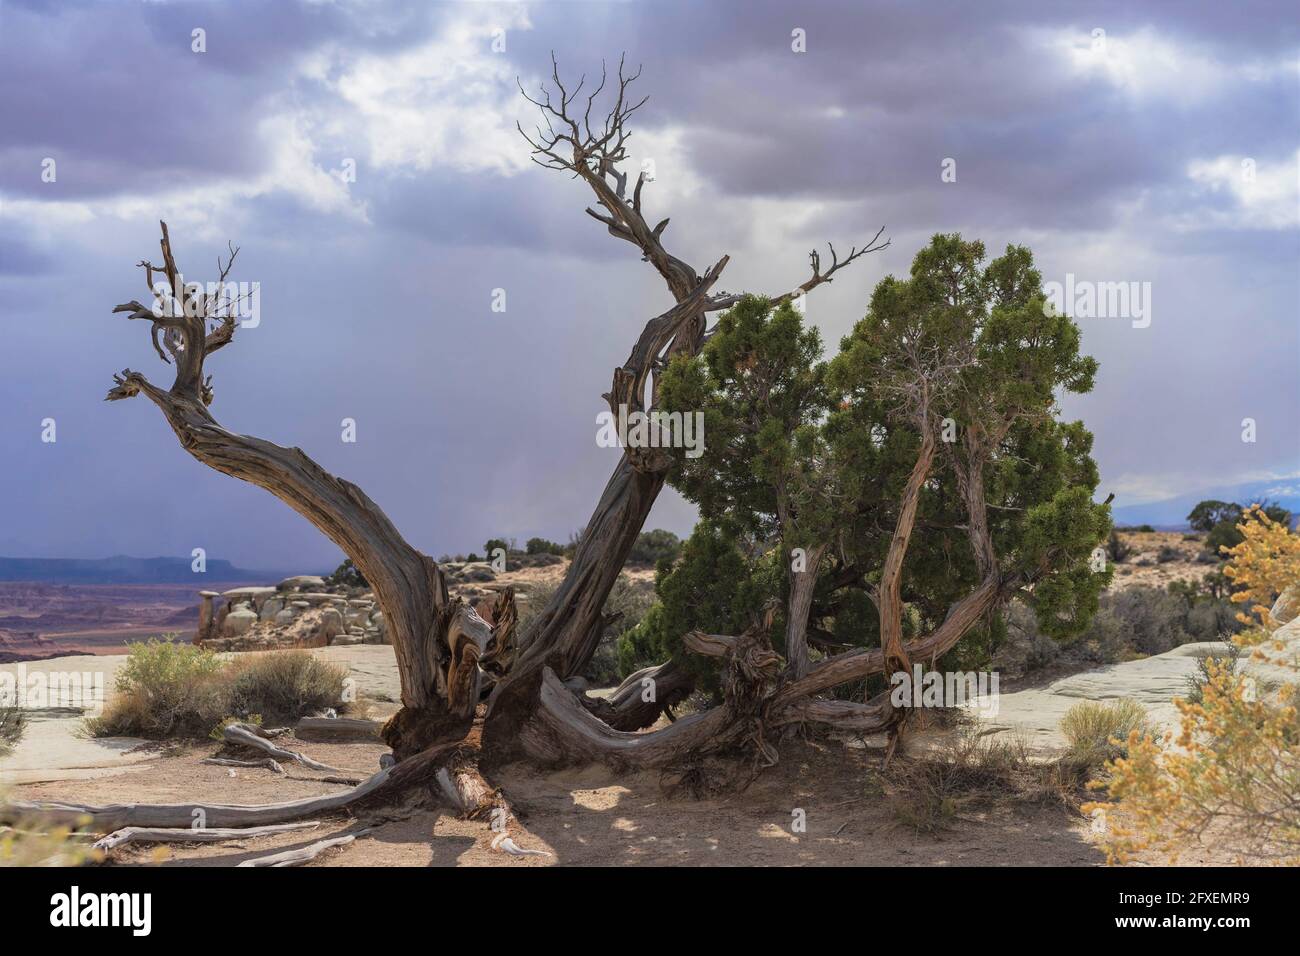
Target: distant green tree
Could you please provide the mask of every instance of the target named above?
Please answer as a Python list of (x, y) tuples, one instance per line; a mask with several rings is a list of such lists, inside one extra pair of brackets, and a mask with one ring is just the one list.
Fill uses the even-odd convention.
[[(1220, 558), (1223, 548), (1233, 548), (1245, 539), (1238, 526), (1247, 507), (1240, 504), (1210, 499), (1199, 502), (1187, 516), (1188, 524), (1195, 530), (1206, 533), (1205, 550), (1210, 554)], [(1289, 525), (1292, 518), (1291, 512), (1278, 504), (1264, 500), (1258, 504), (1271, 520)]]
[(1235, 525), (1239, 519), (1243, 510), (1239, 504), (1210, 499), (1199, 502), (1192, 510), (1187, 517), (1188, 524), (1195, 530), (1207, 533), (1222, 522), (1227, 521)]
[(369, 583), (350, 558), (346, 558), (326, 579), (327, 583), (333, 586), (356, 588), (370, 588)]
[(639, 533), (627, 559), (632, 562), (657, 566), (661, 559), (674, 560), (681, 552), (682, 542), (675, 533), (661, 529)]
[(545, 554), (563, 555), (565, 552), (565, 546), (553, 541), (548, 540), (540, 537), (529, 538), (526, 544), (526, 553), (530, 555)]
[(491, 538), (486, 541), (483, 547), (485, 554), (491, 557), (496, 549), (500, 549), (507, 554), (516, 551), (513, 540), (508, 541), (502, 538)]

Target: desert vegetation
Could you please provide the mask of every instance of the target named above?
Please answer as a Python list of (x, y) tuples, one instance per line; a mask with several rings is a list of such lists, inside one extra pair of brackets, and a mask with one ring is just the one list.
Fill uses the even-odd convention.
[(94, 736), (128, 736), (149, 738), (206, 737), (227, 720), (288, 721), (340, 705), (346, 673), (301, 651), (278, 651), (245, 655), (227, 661), (208, 649), (166, 640), (134, 643), (117, 678), (117, 694), (102, 715), (87, 720), (87, 730)]
[(3, 754), (12, 748), (22, 737), (26, 724), (26, 714), (20, 707), (12, 705), (0, 706), (0, 754)]
[[(1105, 813), (1109, 823), (1104, 844), (1111, 859), (1122, 863), (1146, 851), (1174, 861), (1188, 844), (1212, 837), (1227, 840), (1242, 857), (1290, 863), (1300, 862), (1300, 723), (1295, 651), (1277, 632), (1295, 617), (1294, 590), (1300, 577), (1300, 535), (1257, 505), (1239, 511), (1235, 532), (1236, 544), (1222, 547), (1229, 560), (1223, 572), (1236, 588), (1231, 599), (1244, 607), (1237, 619), (1246, 628), (1234, 637), (1235, 650), (1204, 660), (1185, 699), (1177, 701), (1182, 721), (1177, 734), (1161, 739), (1136, 726), (1128, 731), (1125, 753), (1107, 764), (1107, 776), (1096, 785), (1110, 798), (1088, 809)], [(1267, 665), (1260, 678), (1244, 672), (1240, 660), (1247, 652), (1254, 662)]]
[[(701, 415), (707, 440), (700, 455), (662, 443), (625, 446), (584, 529), (568, 543), (491, 537), (483, 550), (541, 562), (569, 558), (558, 584), (519, 603), (508, 586), (477, 607), (449, 594), (447, 564), (415, 549), (361, 488), (331, 474), (303, 452), (223, 427), (214, 417), (213, 357), (233, 344), (238, 326), (228, 302), (184, 281), (167, 224), (161, 224), (161, 263), (141, 262), (147, 287), (165, 286), (162, 310), (132, 299), (113, 310), (148, 326), (154, 353), (176, 371), (168, 388), (129, 368), (116, 375), (107, 400), (148, 399), (195, 460), (271, 492), (311, 522), (348, 556), (331, 583), (374, 589), (401, 676), (401, 707), (381, 729), (393, 762), (349, 791), (323, 799), (244, 807), (205, 803), (119, 807), (64, 805), (52, 819), (106, 829), (129, 825), (172, 827), (200, 809), (215, 827), (276, 826), (414, 789), (435, 793), (466, 818), (492, 817), (509, 834), (523, 830), (493, 772), (519, 761), (538, 768), (605, 764), (630, 772), (652, 769), (698, 790), (751, 781), (780, 760), (780, 741), (803, 733), (880, 737), (882, 773), (921, 720), (886, 692), (892, 674), (989, 666), (1013, 630), (1043, 667), (1071, 645), (1103, 661), (1160, 653), (1188, 640), (1225, 638), (1242, 626), (1212, 583), (1105, 593), (1129, 546), (1114, 531), (1085, 424), (1061, 419), (1058, 397), (1089, 392), (1097, 370), (1072, 319), (1049, 308), (1031, 250), (1015, 244), (992, 256), (976, 238), (940, 233), (916, 252), (906, 276), (881, 279), (852, 330), (829, 350), (801, 310), (802, 299), (887, 243), (879, 228), (864, 245), (810, 253), (811, 277), (788, 291), (734, 294), (717, 289), (730, 257), (697, 269), (665, 246), (666, 217), (655, 222), (645, 205), (647, 177), (626, 170), (636, 78), (620, 65), (588, 94), (565, 85), (557, 66), (540, 92), (523, 94), (543, 118), (536, 132), (521, 131), (535, 162), (580, 183), (595, 201), (586, 213), (651, 264), (673, 302), (645, 323), (603, 397), (615, 415)], [(258, 653), (230, 664), (198, 648), (151, 643), (133, 648), (110, 710), (90, 725), (94, 734), (201, 737), (220, 727), (294, 718), (338, 703), (343, 675), (306, 655)], [(1083, 706), (1065, 721), (1071, 749), (1066, 762), (1034, 767), (1020, 747), (974, 739), (898, 769), (897, 818), (922, 832), (958, 812), (970, 792), (1061, 793), (1079, 782), (1069, 767), (1105, 767), (1113, 799), (1129, 801), (1152, 772), (1140, 707)], [(686, 541), (643, 524), (666, 484), (696, 505), (701, 519)], [(1240, 552), (1227, 577), (1249, 603), (1262, 601), (1267, 566)], [(620, 577), (628, 564), (656, 567), (653, 595)], [(1212, 668), (1197, 713), (1209, 713), (1223, 696)], [(218, 261), (218, 283), (227, 281), (238, 249)], [(588, 694), (590, 684), (622, 680), (608, 697)], [(1207, 512), (1201, 528), (1212, 538), (1225, 517)], [(1149, 559), (1167, 565), (1180, 555), (1172, 546)]]

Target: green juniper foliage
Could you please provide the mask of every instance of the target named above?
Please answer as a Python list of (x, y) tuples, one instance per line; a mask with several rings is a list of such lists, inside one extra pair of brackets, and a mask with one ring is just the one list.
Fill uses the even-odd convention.
[[(908, 279), (886, 278), (876, 286), (868, 310), (829, 361), (823, 361), (820, 336), (791, 305), (748, 296), (726, 313), (698, 357), (674, 359), (661, 380), (660, 402), (665, 410), (704, 412), (704, 455), (693, 460), (678, 451), (669, 480), (702, 514), (677, 566), (661, 569), (657, 586), (660, 603), (624, 642), (623, 667), (679, 651), (680, 633), (693, 627), (734, 634), (771, 595), (790, 602), (791, 551), (805, 548), (817, 580), (807, 625), (814, 653), (879, 643), (880, 623), (874, 601), (883, 563), (897, 531), (904, 492), (915, 469), (922, 468), (914, 530), (907, 539), (902, 584), (904, 638), (927, 634), (990, 573), (1004, 586), (997, 607), (952, 650), (953, 659), (984, 664), (1003, 631), (997, 610), (1015, 593), (1035, 611), (1042, 633), (1063, 639), (1086, 628), (1111, 572), (1095, 570), (1091, 555), (1111, 531), (1108, 506), (1093, 503), (1099, 475), (1091, 456), (1092, 436), (1081, 423), (1058, 420), (1057, 394), (1091, 390), (1097, 362), (1079, 352), (1079, 331), (1070, 318), (1049, 311), (1028, 249), (1012, 246), (986, 265), (983, 244), (939, 234), (916, 257)], [(986, 525), (993, 554), (976, 553), (972, 525)]]

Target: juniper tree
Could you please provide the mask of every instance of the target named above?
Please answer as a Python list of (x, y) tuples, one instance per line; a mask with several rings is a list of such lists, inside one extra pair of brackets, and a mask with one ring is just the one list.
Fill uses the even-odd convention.
[[(812, 335), (792, 320), (788, 305), (877, 248), (882, 231), (843, 257), (812, 255), (812, 276), (793, 289), (757, 301), (715, 290), (729, 257), (700, 271), (665, 248), (666, 218), (652, 225), (644, 205), (645, 174), (628, 183), (629, 119), (640, 106), (622, 64), (585, 95), (561, 82), (558, 68), (532, 101), (544, 118), (535, 133), (525, 135), (537, 164), (575, 179), (596, 198), (589, 214), (657, 270), (674, 302), (646, 322), (604, 396), (611, 410), (651, 414), (661, 406), (666, 366), (691, 360), (708, 342), (717, 358), (752, 330), (789, 366), (761, 370), (783, 407), (747, 441), (756, 455), (751, 469), (772, 488), (738, 482), (731, 500), (741, 525), (788, 546), (822, 546), (810, 617), (860, 623), (863, 596), (876, 600), (880, 648), (828, 649), (792, 672), (767, 639), (779, 609), (770, 604), (738, 634), (690, 630), (679, 638), (681, 651), (719, 661), (720, 704), (643, 735), (623, 732), (647, 724), (690, 685), (670, 659), (641, 677), (642, 690), (601, 700), (574, 689), (607, 626), (605, 603), (652, 506), (675, 464), (665, 448), (623, 448), (556, 592), (526, 628), (519, 628), (512, 593), (503, 590), (486, 619), (450, 593), (440, 564), (411, 545), (362, 489), (327, 472), (303, 452), (229, 430), (216, 421), (210, 358), (233, 343), (239, 324), (226, 301), (184, 281), (164, 224), (160, 264), (141, 262), (154, 304), (131, 300), (114, 310), (149, 326), (155, 354), (176, 369), (169, 388), (125, 368), (106, 397), (113, 402), (142, 396), (159, 409), (186, 452), (208, 466), (266, 489), (303, 515), (335, 543), (370, 583), (388, 621), (400, 677), (402, 707), (383, 730), (398, 762), (348, 793), (261, 807), (198, 805), (45, 808), (57, 819), (90, 819), (93, 826), (186, 826), (199, 808), (213, 827), (272, 824), (341, 807), (395, 788), (429, 784), (470, 817), (509, 806), (478, 772), (479, 754), (554, 764), (605, 760), (623, 768), (667, 767), (728, 750), (747, 751), (761, 764), (776, 760), (769, 734), (805, 722), (866, 732), (894, 727), (899, 719), (887, 703), (827, 698), (827, 694), (904, 662), (943, 654), (1014, 595), (1027, 595), (1051, 627), (1067, 631), (1085, 617), (1101, 581), (1083, 563), (1108, 528), (1106, 509), (1090, 502), (1096, 479), (1086, 429), (1053, 420), (1050, 392), (1090, 386), (1092, 365), (1078, 356), (1074, 326), (1041, 314), (1041, 294), (1026, 253), (1015, 251), (978, 272), (982, 250), (954, 238), (928, 252), (911, 279), (890, 286), (832, 364), (816, 367)], [(964, 435), (959, 445), (938, 452), (934, 430), (946, 403)], [(907, 364), (912, 322), (942, 348)], [(900, 636), (897, 606), (917, 611)], [(234, 249), (218, 267), (220, 286), (234, 266)], [(754, 301), (777, 316), (757, 322)], [(711, 333), (711, 315), (733, 313)]]
[(905, 639), (922, 634), (925, 657), (951, 650), (963, 636), (1000, 630), (999, 610), (1016, 594), (1037, 610), (1043, 632), (1061, 637), (1086, 627), (1109, 573), (1097, 569), (1092, 554), (1110, 528), (1108, 508), (1091, 502), (1099, 476), (1090, 456), (1092, 437), (1080, 423), (1058, 421), (1057, 392), (1086, 392), (1092, 385), (1097, 363), (1079, 352), (1079, 331), (1069, 318), (1049, 313), (1029, 251), (1015, 246), (985, 266), (983, 245), (940, 235), (918, 253), (908, 279), (886, 278), (876, 287), (867, 312), (830, 362), (820, 365), (820, 339), (791, 307), (749, 297), (724, 316), (700, 355), (675, 362), (663, 379), (664, 406), (704, 410), (706, 451), (698, 460), (679, 456), (669, 480), (701, 508), (710, 536), (722, 525), (740, 528), (782, 555), (806, 547), (811, 571), (805, 591), (794, 573), (784, 603), (788, 676), (796, 681), (810, 671), (804, 634), (832, 637), (819, 646), (879, 644), (883, 674), (909, 670), (915, 654)]

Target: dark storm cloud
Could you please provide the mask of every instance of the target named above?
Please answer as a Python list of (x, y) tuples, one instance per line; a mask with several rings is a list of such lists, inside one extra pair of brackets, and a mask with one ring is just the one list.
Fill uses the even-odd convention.
[[(199, 185), (215, 177), (248, 177), (264, 169), (269, 150), (259, 126), (272, 99), (295, 96), (311, 100), (320, 93), (297, 74), (303, 56), (329, 43), (341, 43), (350, 49), (389, 52), (417, 41), (436, 27), (435, 17), (419, 3), (373, 23), (363, 12), (330, 4), (235, 1), (169, 4), (113, 2), (5, 5), (0, 50), (0, 189), (11, 195), (41, 196), (40, 163), (47, 156), (57, 160), (62, 196), (94, 196)], [(191, 34), (197, 27), (206, 31), (207, 53), (193, 52)]]
[[(142, 284), (133, 262), (157, 253), (157, 218), (169, 217), (183, 267), (200, 279), (228, 237), (243, 245), (237, 277), (262, 282), (263, 322), (214, 359), (215, 412), (225, 426), (302, 448), (368, 491), (419, 546), (436, 554), (478, 548), (489, 534), (563, 538), (580, 527), (615, 461), (592, 441), (602, 394), (643, 321), (670, 305), (662, 283), (634, 250), (582, 214), (591, 201), (580, 182), (518, 163), (527, 150), (513, 135), (513, 78), (549, 75), (553, 49), (568, 80), (626, 52), (649, 95), (631, 146), (674, 150), (646, 199), (654, 214), (671, 217), (669, 248), (698, 266), (731, 252), (725, 288), (778, 291), (806, 277), (806, 249), (831, 238), (841, 248), (887, 225), (895, 245), (818, 292), (810, 313), (832, 345), (861, 312), (872, 285), (886, 272), (902, 273), (930, 233), (960, 230), (997, 251), (1008, 242), (1030, 242), (1047, 277), (1151, 280), (1157, 319), (1144, 333), (1123, 322), (1082, 322), (1085, 347), (1103, 362), (1097, 392), (1066, 407), (1092, 426), (1106, 485), (1160, 488), (1170, 475), (1221, 479), (1300, 466), (1294, 423), (1282, 413), (1297, 406), (1297, 229), (1271, 223), (1276, 202), (1246, 208), (1227, 182), (1189, 179), (1191, 163), (1249, 155), (1270, 184), (1296, 175), (1297, 20), (1285, 4), (600, 2), (527, 4), (528, 29), (512, 6), (456, 3), (9, 3), (0, 7), (0, 298), (7, 336), (0, 360), (0, 436), (9, 468), (0, 472), (0, 551), (37, 554), (188, 553), (195, 545), (250, 566), (325, 565), (337, 555), (315, 530), (267, 494), (193, 463), (146, 402), (101, 403), (111, 372), (129, 364), (167, 383), (140, 328), (108, 313)], [(1192, 65), (1180, 83), (1140, 56), (1136, 87), (1073, 63), (1061, 45), (1100, 27), (1121, 44), (1136, 38)], [(691, 509), (666, 494), (650, 522), (688, 531)], [(1261, 442), (1245, 448), (1235, 436), (1243, 415), (1261, 420)], [(345, 191), (325, 175), (353, 156), (359, 176)], [(493, 19), (510, 24), (506, 53), (487, 54)], [(341, 418), (358, 420), (359, 444), (339, 442)], [(43, 417), (59, 420), (57, 445), (38, 441)], [(58, 159), (57, 188), (39, 179), (44, 156)], [(207, 30), (208, 54), (189, 51), (193, 28)], [(807, 30), (808, 53), (790, 52), (792, 28)], [(957, 159), (958, 182), (939, 182), (944, 157)], [(490, 311), (494, 289), (508, 291), (508, 312)]]

